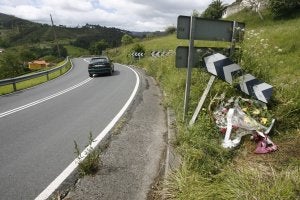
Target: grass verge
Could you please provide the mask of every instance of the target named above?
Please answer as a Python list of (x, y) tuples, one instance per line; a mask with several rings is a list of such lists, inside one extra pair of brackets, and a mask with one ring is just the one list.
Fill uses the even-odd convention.
[[(149, 75), (154, 76), (166, 94), (163, 105), (172, 107), (176, 113), (177, 119), (176, 127), (177, 131), (176, 150), (181, 154), (182, 164), (180, 168), (173, 172), (165, 183), (163, 191), (171, 199), (288, 199), (300, 199), (300, 186), (299, 182), (300, 170), (300, 151), (298, 147), (300, 139), (300, 69), (298, 63), (300, 59), (300, 35), (298, 34), (300, 25), (300, 17), (278, 21), (274, 21), (268, 12), (263, 12), (264, 20), (262, 21), (257, 14), (250, 11), (243, 11), (242, 13), (232, 16), (231, 19), (246, 22), (245, 40), (242, 45), (243, 53), (240, 65), (244, 71), (248, 72), (274, 86), (274, 92), (271, 101), (268, 105), (268, 110), (277, 119), (271, 135), (272, 139), (279, 147), (279, 151), (264, 155), (254, 155), (255, 143), (245, 136), (240, 146), (232, 150), (224, 149), (220, 146), (222, 137), (211, 118), (208, 108), (209, 103), (215, 95), (225, 92), (227, 97), (238, 96), (249, 98), (221, 80), (216, 80), (210, 92), (199, 117), (192, 128), (187, 127), (182, 119), (186, 69), (175, 69), (175, 55), (157, 58), (150, 57), (150, 51), (175, 50), (177, 46), (183, 45), (188, 46), (187, 41), (178, 40), (175, 35), (147, 40), (140, 42), (146, 49), (146, 57), (140, 60), (135, 60), (130, 56), (132, 45), (129, 45), (109, 51), (109, 55), (117, 62), (143, 67)], [(187, 118), (190, 119), (205, 88), (210, 75), (200, 69), (193, 69), (192, 76), (190, 107)], [(197, 41), (195, 46), (224, 46), (224, 43)]]
[[(43, 76), (20, 82), (19, 81), (16, 85), (17, 90), (21, 90), (35, 86), (42, 83), (47, 82), (47, 75)], [(62, 69), (62, 73), (60, 73), (60, 70), (53, 72), (49, 74), (49, 80), (55, 79), (56, 78), (66, 73), (71, 67), (71, 63), (69, 61), (66, 66)], [(10, 93), (14, 91), (12, 84), (10, 85), (0, 86), (0, 95), (6, 94)], [(57, 65), (59, 66), (61, 63)]]

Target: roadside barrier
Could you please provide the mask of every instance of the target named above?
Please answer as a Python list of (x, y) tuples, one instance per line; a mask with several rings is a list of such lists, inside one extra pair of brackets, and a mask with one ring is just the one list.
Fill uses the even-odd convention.
[(50, 74), (56, 71), (60, 70), (60, 75), (62, 75), (63, 71), (63, 69), (67, 64), (69, 62), (69, 58), (68, 56), (65, 60), (65, 62), (59, 66), (49, 70), (36, 73), (27, 75), (19, 76), (20, 77), (6, 79), (0, 80), (0, 86), (3, 86), (12, 84), (13, 86), (13, 90), (16, 91), (17, 91), (17, 88), (16, 85), (19, 81), (20, 82), (28, 80), (39, 77), (47, 75), (47, 81), (49, 81), (50, 80), (49, 75)]

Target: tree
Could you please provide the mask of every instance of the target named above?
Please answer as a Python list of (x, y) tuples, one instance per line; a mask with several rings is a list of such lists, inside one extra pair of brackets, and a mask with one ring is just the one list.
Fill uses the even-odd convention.
[(104, 40), (99, 40), (101, 41), (96, 42), (92, 45), (91, 46), (89, 50), (91, 51), (89, 52), (96, 55), (100, 55), (102, 54), (102, 50), (103, 51), (109, 47), (108, 43)]
[[(63, 45), (59, 44), (59, 49), (61, 58), (62, 57), (67, 57), (68, 55), (67, 50)], [(59, 57), (58, 49), (56, 45), (55, 44), (52, 48), (52, 53), (50, 53), (54, 56)]]
[(132, 49), (132, 52), (141, 53), (145, 53), (145, 47), (141, 44), (137, 43), (139, 44), (135, 44)]
[(36, 55), (31, 51), (27, 49), (25, 49), (21, 51), (19, 55), (20, 60), (24, 62), (32, 61), (32, 60), (36, 59)]
[(270, 0), (269, 2), (269, 6), (272, 14), (274, 18), (279, 18), (286, 17), (294, 13), (295, 13), (299, 12), (300, 8), (300, 0)]
[(8, 40), (4, 39), (0, 37), (0, 47), (5, 48), (9, 47), (9, 43)]
[(168, 34), (172, 34), (176, 32), (176, 27), (174, 26), (170, 26), (166, 28), (165, 32)]
[(90, 46), (90, 42), (87, 37), (81, 36), (82, 37), (78, 37), (75, 41), (71, 43), (72, 45), (86, 49), (88, 49)]
[(18, 55), (13, 51), (8, 51), (4, 52), (0, 59), (0, 79), (4, 78), (15, 77), (19, 75), (24, 73), (24, 69), (23, 62), (19, 59), (19, 55)]
[(222, 17), (223, 13), (225, 10), (227, 6), (223, 4), (221, 0), (214, 0), (202, 14), (202, 17), (207, 18), (214, 19), (218, 19)]
[(130, 35), (126, 34), (124, 35), (123, 36), (121, 40), (121, 42), (124, 46), (125, 45), (133, 43), (133, 39)]
[(192, 16), (197, 17), (201, 17), (201, 16), (200, 12), (195, 9), (194, 9), (192, 13)]

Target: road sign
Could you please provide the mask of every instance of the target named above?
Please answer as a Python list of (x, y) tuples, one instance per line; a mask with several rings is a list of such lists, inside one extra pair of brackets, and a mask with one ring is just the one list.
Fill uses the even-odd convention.
[(151, 51), (151, 56), (153, 57), (157, 57), (155, 58), (159, 57), (163, 57), (171, 55), (173, 55), (174, 51), (172, 50), (165, 50), (161, 51)]
[(189, 45), (188, 50), (181, 48), (176, 49), (176, 67), (187, 67), (187, 73), (185, 93), (184, 102), (184, 121), (188, 111), (188, 109), (192, 69), (192, 68), (196, 66), (201, 66), (201, 56), (196, 54), (202, 51), (195, 50), (194, 45), (194, 40), (199, 40), (222, 41), (231, 42), (231, 51), (229, 51), (232, 56), (235, 44), (235, 43), (241, 41), (243, 38), (245, 24), (243, 23), (232, 21), (215, 20), (195, 17), (193, 16), (179, 16), (177, 22), (177, 39), (189, 39)]
[[(195, 17), (195, 21), (194, 40), (200, 40), (221, 41), (225, 41), (232, 42), (234, 31), (233, 32), (234, 23), (233, 21), (217, 20), (202, 18)], [(177, 38), (180, 39), (190, 39), (190, 25), (191, 17), (187, 16), (179, 16), (177, 22)], [(241, 30), (245, 28), (245, 24), (240, 22), (236, 22), (235, 25), (236, 28)], [(236, 41), (237, 41), (241, 40), (237, 36)]]
[(160, 57), (161, 52), (159, 51), (152, 51), (151, 54), (152, 57)]
[(143, 57), (144, 55), (144, 53), (140, 52), (133, 52), (131, 55), (131, 56), (136, 57)]
[(207, 71), (216, 76), (231, 84), (233, 83), (236, 78), (238, 84), (237, 88), (247, 94), (267, 104), (271, 97), (273, 89), (272, 85), (267, 84), (253, 76), (254, 75), (248, 74), (242, 75), (242, 71), (240, 66), (227, 57), (219, 53), (217, 53), (203, 58)]
[[(193, 68), (197, 68), (204, 67), (204, 64), (202, 58), (206, 56), (211, 55), (217, 52), (224, 54), (224, 55), (229, 56), (230, 54), (230, 48), (210, 47), (194, 47), (193, 51)], [(187, 68), (188, 58), (188, 47), (184, 46), (178, 46), (176, 49), (176, 57), (175, 64), (177, 68)]]
[(249, 95), (254, 97), (263, 102), (268, 103), (268, 102), (271, 97), (273, 91), (273, 87), (270, 85), (262, 81), (257, 79), (253, 76), (250, 74), (246, 74), (246, 75), (239, 77), (240, 83), (239, 81), (238, 89)]
[(242, 72), (242, 71), (239, 65), (234, 63), (233, 61), (224, 55), (219, 53), (217, 53), (207, 57), (204, 57), (204, 60), (207, 71), (211, 73), (216, 76), (220, 77), (223, 80), (231, 84), (234, 78), (232, 77), (240, 74), (241, 76)]

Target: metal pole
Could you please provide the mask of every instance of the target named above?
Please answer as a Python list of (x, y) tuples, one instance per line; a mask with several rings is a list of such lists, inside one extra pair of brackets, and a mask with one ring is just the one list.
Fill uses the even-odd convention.
[(195, 22), (195, 17), (191, 16), (190, 25), (190, 37), (189, 44), (188, 61), (187, 71), (186, 86), (185, 90), (184, 107), (184, 114), (183, 118), (184, 122), (186, 120), (186, 116), (188, 112), (189, 99), (190, 95), (190, 91), (191, 79), (193, 63), (194, 49), (194, 36)]
[(199, 112), (200, 112), (205, 100), (212, 85), (215, 79), (215, 76), (213, 75), (211, 75), (210, 79), (204, 92), (203, 93), (199, 102), (193, 116), (192, 117), (192, 118), (189, 123), (189, 126), (191, 126), (195, 123), (196, 119), (198, 116)]
[(17, 91), (16, 82), (14, 79), (13, 86), (14, 92), (16, 92)]
[(236, 23), (237, 25), (236, 21), (233, 22), (232, 33), (231, 45), (230, 50), (230, 56), (231, 60), (234, 53), (235, 49), (236, 37)]
[(54, 37), (56, 44), (58, 52), (59, 57), (61, 57), (60, 51), (57, 39), (55, 30), (53, 21), (51, 13), (50, 15), (52, 26)]

